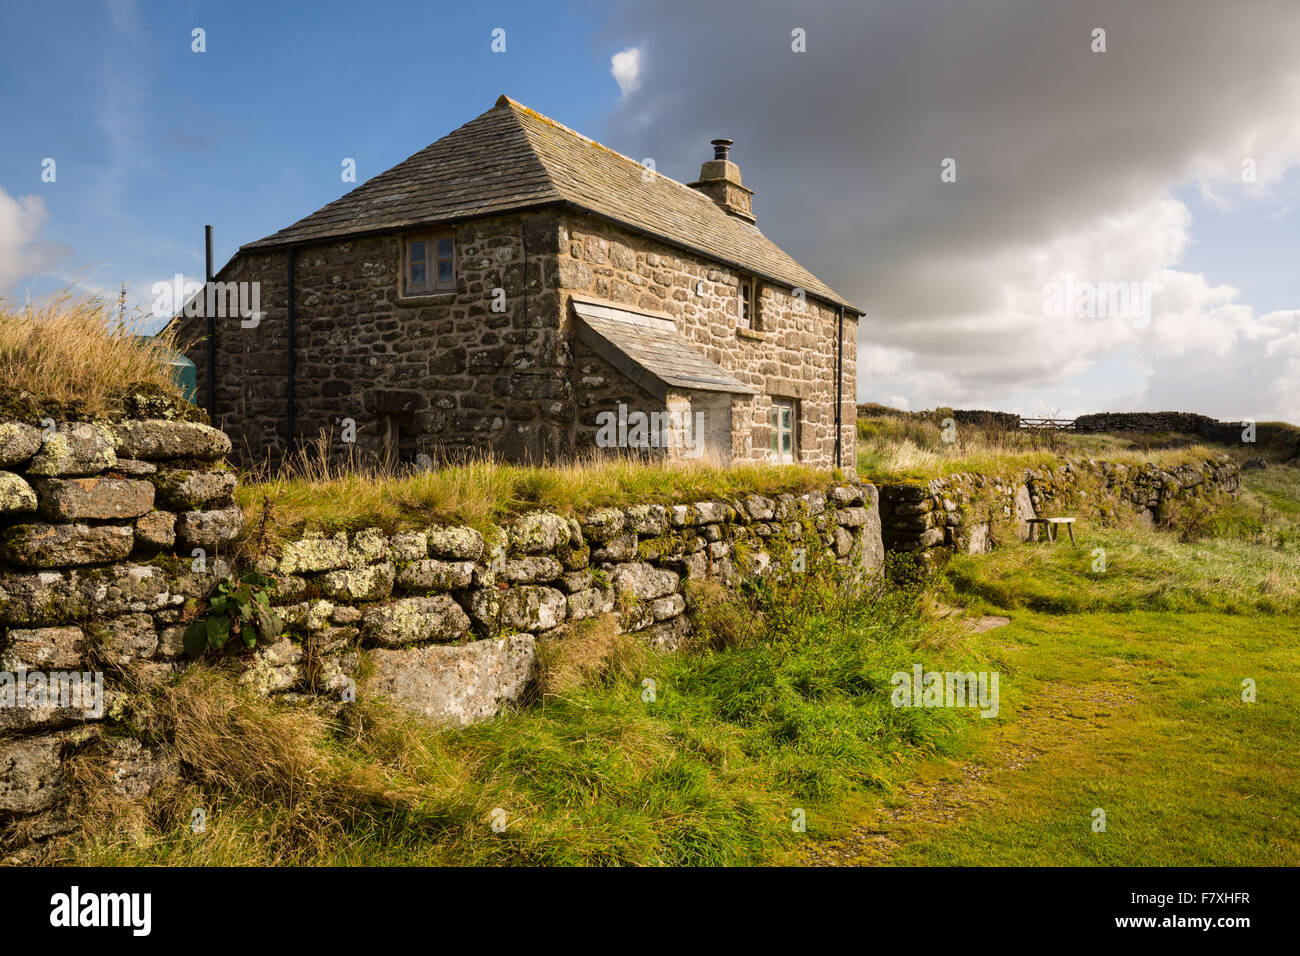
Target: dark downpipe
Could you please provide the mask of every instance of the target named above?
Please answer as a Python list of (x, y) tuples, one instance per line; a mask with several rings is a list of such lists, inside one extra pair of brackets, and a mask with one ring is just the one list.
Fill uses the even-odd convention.
[(295, 392), (294, 383), (296, 371), (295, 364), (295, 344), (296, 334), (295, 311), (295, 246), (289, 246), (286, 251), (287, 267), (286, 285), (287, 289), (287, 424), (285, 451), (286, 456), (291, 453), (295, 435)]
[(203, 292), (206, 323), (207, 410), (210, 422), (216, 426), (216, 340), (215, 318), (210, 307), (211, 298), (208, 294), (208, 283), (213, 282), (213, 225), (205, 225), (205, 287)]
[(837, 306), (836, 373), (835, 433), (835, 467), (842, 468), (842, 382), (843, 340), (843, 321), (844, 311), (843, 306)]

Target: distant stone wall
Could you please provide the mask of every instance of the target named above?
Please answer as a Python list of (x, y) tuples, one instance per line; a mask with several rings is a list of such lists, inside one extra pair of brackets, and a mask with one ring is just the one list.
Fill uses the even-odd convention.
[(922, 566), (931, 566), (952, 553), (984, 553), (999, 543), (1028, 538), (1028, 517), (1074, 516), (1080, 519), (1075, 534), (1085, 533), (1090, 523), (1111, 524), (1127, 513), (1153, 523), (1162, 517), (1170, 503), (1179, 498), (1216, 496), (1235, 493), (1239, 485), (1239, 468), (1231, 456), (1221, 455), (1165, 470), (1149, 463), (1136, 467), (1092, 460), (1065, 460), (1057, 467), (1032, 469), (1010, 475), (957, 474), (927, 482), (881, 485), (879, 489), (883, 541), (887, 550), (916, 554)]
[[(330, 536), (308, 535), (238, 563), (228, 554), (245, 520), (232, 498), (236, 478), (223, 465), (231, 444), (223, 433), (195, 420), (125, 419), (105, 422), (64, 422), (46, 431), (21, 421), (0, 424), (0, 860), (21, 861), (44, 839), (77, 828), (67, 814), (65, 760), (91, 747), (111, 761), (119, 794), (136, 798), (182, 770), (166, 744), (145, 745), (124, 732), (135, 696), (188, 667), (182, 636), (218, 583), (248, 562), (274, 582), (270, 600), (285, 629), (275, 641), (223, 656), (253, 693), (339, 704), (356, 695), (383, 695), (445, 727), (473, 723), (527, 698), (536, 675), (537, 641), (563, 639), (582, 620), (608, 614), (617, 630), (641, 635), (653, 646), (673, 650), (689, 635), (689, 582), (708, 579), (731, 585), (744, 575), (763, 573), (791, 549), (805, 548), (809, 568), (820, 555), (846, 566), (879, 567), (883, 557), (876, 489), (845, 482), (806, 494), (603, 509), (574, 519), (538, 511), (485, 534), (460, 526), (387, 534), (375, 528)], [(55, 683), (77, 692), (51, 701), (40, 694)]]
[(941, 424), (944, 418), (951, 417), (956, 423), (971, 425), (986, 429), (1018, 429), (1021, 417), (1013, 413), (986, 410), (937, 408), (933, 410), (911, 412), (893, 408), (875, 403), (864, 403), (856, 406), (857, 417), (884, 417), (918, 421), (927, 421)]
[[(1173, 432), (1195, 435), (1210, 441), (1249, 448), (1249, 443), (1243, 438), (1248, 429), (1245, 421), (1222, 421), (1194, 413), (1164, 411), (1160, 412), (1104, 413), (1081, 416), (1076, 421), (1075, 430), (1079, 432), (1126, 432), (1149, 434)], [(1286, 457), (1300, 458), (1300, 434), (1293, 427), (1277, 423), (1261, 422), (1254, 425), (1254, 444), (1268, 447)]]
[(1002, 429), (1007, 430), (1019, 429), (1020, 418), (1017, 414), (997, 411), (954, 409), (951, 415), (957, 423), (972, 425), (988, 430)]
[(1157, 412), (1099, 413), (1080, 416), (1075, 420), (1075, 431), (1083, 433), (1118, 432), (1131, 432), (1145, 434), (1165, 432), (1176, 432), (1217, 438), (1224, 428), (1233, 430), (1236, 439), (1240, 441), (1241, 425), (1233, 423), (1223, 423), (1207, 416), (1194, 413), (1165, 411)]

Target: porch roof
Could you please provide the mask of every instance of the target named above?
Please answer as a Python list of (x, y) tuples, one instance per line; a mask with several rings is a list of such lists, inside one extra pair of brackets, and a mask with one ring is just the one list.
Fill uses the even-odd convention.
[(725, 368), (712, 361), (700, 350), (684, 340), (671, 320), (590, 301), (574, 298), (571, 303), (578, 318), (577, 333), (579, 339), (628, 378), (658, 398), (665, 398), (669, 388), (723, 392), (735, 394), (757, 394), (758, 390), (743, 383)]

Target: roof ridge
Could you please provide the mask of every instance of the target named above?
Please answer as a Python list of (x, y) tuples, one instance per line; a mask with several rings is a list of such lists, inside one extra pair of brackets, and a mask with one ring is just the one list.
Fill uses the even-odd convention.
[[(514, 99), (503, 93), (497, 100), (492, 110), (509, 107), (514, 114), (521, 112), (536, 118), (558, 129), (620, 158), (644, 170), (645, 164), (550, 117)], [(656, 176), (685, 190), (694, 197), (713, 203), (709, 197), (689, 185), (663, 173), (655, 167), (652, 171)], [(548, 166), (547, 171), (549, 176), (550, 171)]]

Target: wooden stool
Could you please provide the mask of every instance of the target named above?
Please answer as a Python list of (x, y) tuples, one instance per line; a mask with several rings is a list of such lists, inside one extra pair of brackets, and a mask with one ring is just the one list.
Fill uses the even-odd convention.
[(1048, 543), (1056, 541), (1054, 529), (1056, 525), (1065, 525), (1072, 545), (1078, 547), (1073, 532), (1073, 523), (1077, 520), (1073, 517), (1053, 517), (1051, 518), (1031, 518), (1026, 520), (1032, 532), (1034, 541), (1038, 541), (1038, 525), (1042, 524), (1046, 528)]

